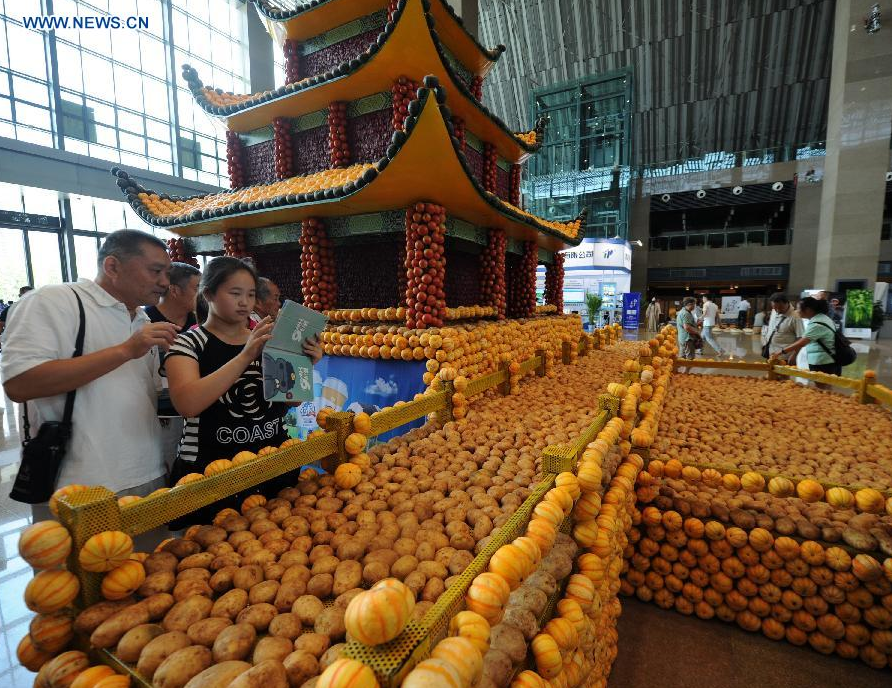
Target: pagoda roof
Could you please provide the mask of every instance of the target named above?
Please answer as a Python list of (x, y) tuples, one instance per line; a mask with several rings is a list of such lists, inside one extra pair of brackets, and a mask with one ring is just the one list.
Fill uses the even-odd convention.
[[(260, 13), (269, 20), (280, 24), (284, 29), (284, 38), (303, 41), (359, 18), (386, 8), (389, 4), (387, 0), (302, 0), (296, 9), (282, 9), (272, 0), (252, 0)], [(434, 18), (445, 43), (460, 62), (475, 75), (484, 76), (506, 50), (505, 45), (499, 45), (492, 49), (486, 48), (471, 34), (446, 0), (424, 0), (425, 9), (429, 11)]]
[(481, 139), (493, 145), (500, 156), (512, 163), (520, 163), (541, 147), (545, 120), (540, 120), (533, 130), (516, 134), (497, 116), (476, 99), (449, 64), (437, 31), (433, 27), (436, 23), (431, 10), (425, 9), (428, 0), (400, 0), (393, 22), (388, 24), (375, 43), (359, 56), (329, 71), (270, 91), (238, 95), (203, 85), (194, 69), (184, 65), (183, 74), (199, 106), (211, 115), (223, 119), (230, 130), (245, 133), (270, 125), (278, 117), (296, 117), (328, 107), (331, 102), (355, 100), (375, 93), (390, 91), (395, 80), (403, 75), (419, 82), (427, 74), (438, 74), (453, 96), (452, 113), (461, 118), (468, 129)]
[(147, 222), (184, 236), (220, 233), (230, 229), (247, 229), (295, 223), (310, 217), (334, 217), (402, 209), (420, 200), (445, 205), (449, 214), (479, 226), (500, 228), (516, 239), (535, 242), (544, 249), (555, 251), (580, 244), (584, 214), (570, 222), (554, 222), (528, 213), (485, 190), (473, 175), (459, 143), (454, 137), (445, 91), (436, 77), (429, 76), (410, 105), (404, 131), (395, 131), (386, 156), (377, 162), (326, 170), (309, 175), (209, 194), (180, 198), (155, 193), (143, 187), (119, 167), (112, 170), (132, 207)]

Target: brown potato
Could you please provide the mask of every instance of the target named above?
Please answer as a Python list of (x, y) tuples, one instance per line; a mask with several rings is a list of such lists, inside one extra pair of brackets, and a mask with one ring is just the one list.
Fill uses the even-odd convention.
[(229, 684), (228, 688), (289, 688), (287, 673), (282, 662), (274, 659), (268, 659), (259, 663), (244, 673), (239, 675), (233, 682)]
[(306, 651), (294, 651), (287, 656), (283, 661), (290, 687), (295, 688), (300, 686), (312, 677), (316, 677), (323, 668), (318, 661), (316, 656)]
[(334, 574), (335, 571), (340, 563), (340, 560), (335, 555), (326, 555), (318, 558), (314, 561), (310, 572), (314, 575), (327, 574)]
[(214, 571), (218, 571), (221, 569), (232, 566), (239, 567), (242, 562), (242, 557), (237, 552), (232, 551), (215, 556), (211, 563), (209, 568)]
[(407, 576), (418, 568), (419, 562), (417, 558), (411, 554), (400, 557), (391, 568), (391, 575), (403, 581)]
[(239, 588), (235, 588), (222, 595), (213, 605), (209, 616), (228, 618), (233, 621), (238, 615), (248, 604), (248, 593), (244, 590)]
[(137, 591), (140, 596), (145, 597), (160, 592), (166, 592), (168, 593), (172, 591), (176, 582), (176, 576), (174, 572), (169, 570), (157, 571), (148, 575), (143, 583)]
[(145, 645), (153, 639), (161, 635), (165, 632), (161, 626), (156, 624), (142, 624), (127, 631), (118, 643), (115, 653), (120, 660), (131, 663), (137, 662), (141, 652)]
[(290, 580), (292, 581), (280, 583), (275, 598), (272, 602), (279, 612), (286, 612), (291, 611), (295, 601), (305, 592), (306, 586), (304, 582), (299, 580)]
[(421, 599), (425, 601), (436, 601), (445, 591), (445, 585), (443, 580), (439, 578), (429, 578), (421, 594)]
[(264, 581), (252, 587), (249, 591), (249, 604), (271, 603), (275, 600), (280, 584), (276, 581)]
[(268, 603), (258, 603), (247, 607), (240, 612), (236, 619), (237, 624), (247, 623), (253, 626), (259, 632), (266, 631), (271, 621), (278, 613), (275, 607)]
[(238, 566), (227, 566), (215, 572), (211, 577), (208, 583), (212, 590), (217, 593), (223, 593), (232, 588), (234, 574), (238, 571)]
[(329, 597), (332, 593), (334, 580), (333, 575), (329, 573), (313, 575), (307, 583), (306, 589), (308, 594), (313, 595), (322, 599)]
[(388, 577), (390, 574), (390, 569), (386, 563), (379, 561), (373, 561), (365, 565), (362, 576), (364, 582), (371, 586), (381, 580)]
[(209, 582), (212, 573), (206, 568), (188, 568), (179, 572), (176, 577), (177, 583), (184, 582), (190, 582), (194, 581), (203, 582)]
[(305, 595), (298, 598), (295, 602), (292, 608), (292, 612), (296, 614), (303, 624), (309, 626), (313, 626), (317, 617), (322, 613), (324, 606), (320, 599), (312, 595)]
[(351, 589), (359, 586), (362, 580), (362, 565), (357, 561), (353, 561), (348, 560), (339, 562), (334, 572), (334, 576), (332, 588), (332, 594), (337, 596)]
[(515, 627), (502, 622), (491, 628), (490, 645), (492, 649), (503, 651), (514, 663), (519, 663), (526, 657), (527, 651), (527, 644), (524, 633)]
[(199, 552), (185, 557), (179, 562), (177, 570), (181, 571), (192, 568), (199, 568), (206, 569), (210, 567), (211, 563), (216, 558), (213, 554), (206, 552)]
[(270, 636), (287, 638), (292, 641), (301, 634), (303, 626), (299, 616), (293, 613), (290, 612), (286, 613), (280, 613), (270, 621), (268, 632)]
[(234, 549), (231, 544), (224, 540), (213, 544), (206, 548), (207, 551), (213, 554), (217, 557), (227, 554), (232, 553)]
[(438, 562), (428, 560), (430, 561), (420, 561), (418, 565), (418, 570), (425, 574), (428, 579), (435, 578), (445, 579), (449, 574), (449, 573), (446, 567)]
[(187, 557), (200, 552), (202, 548), (198, 543), (180, 538), (176, 538), (167, 542), (162, 546), (161, 550), (172, 554), (181, 560)]
[(263, 570), (261, 566), (256, 564), (252, 564), (241, 566), (233, 575), (232, 583), (234, 587), (249, 590), (256, 585), (264, 580)]
[(331, 646), (322, 656), (319, 661), (319, 670), (323, 671), (331, 664), (335, 661), (340, 658), (342, 650), (346, 647), (346, 643), (338, 643), (338, 644)]
[(164, 551), (153, 553), (149, 555), (143, 565), (146, 572), (147, 576), (160, 571), (176, 571), (178, 563), (177, 557), (169, 552)]
[(339, 595), (335, 600), (335, 606), (345, 609), (353, 598), (364, 591), (362, 588), (356, 587), (358, 588), (352, 588)]
[(167, 631), (186, 631), (190, 625), (209, 616), (214, 604), (209, 598), (202, 596), (194, 596), (176, 603), (165, 615), (162, 625)]
[(260, 639), (255, 646), (252, 658), (252, 664), (256, 665), (265, 660), (272, 659), (280, 662), (292, 652), (293, 648), (293, 641), (284, 637), (268, 636)]
[(302, 651), (307, 652), (319, 659), (330, 646), (329, 636), (316, 633), (304, 633), (295, 640), (294, 645), (295, 651)]
[(304, 552), (296, 551), (292, 549), (280, 556), (278, 563), (285, 567), (286, 570), (295, 565), (306, 565), (309, 561), (307, 556)]
[(344, 638), (346, 631), (344, 622), (345, 608), (334, 606), (333, 607), (325, 608), (315, 621), (313, 630), (317, 633), (328, 636), (331, 641), (336, 641)]
[(155, 593), (141, 601), (141, 604), (145, 605), (148, 611), (150, 619), (154, 620), (162, 618), (175, 604), (175, 600), (171, 594), (167, 593)]
[(76, 631), (87, 634), (91, 633), (95, 630), (107, 619), (119, 611), (136, 603), (131, 596), (122, 600), (112, 601), (102, 601), (94, 604), (86, 608), (77, 615), (74, 622), (74, 627)]
[(214, 616), (193, 623), (187, 630), (187, 634), (193, 644), (203, 645), (211, 648), (220, 632), (232, 624), (232, 619), (225, 617), (212, 617)]
[(191, 539), (198, 543), (204, 550), (212, 545), (226, 540), (227, 533), (224, 528), (211, 525), (202, 525), (193, 534)]
[(178, 650), (189, 647), (193, 644), (185, 632), (173, 631), (158, 636), (145, 645), (140, 654), (137, 664), (137, 671), (150, 680), (161, 663)]
[(195, 676), (211, 666), (212, 659), (211, 651), (206, 647), (198, 645), (181, 649), (168, 656), (157, 668), (152, 678), (153, 686), (157, 688), (183, 688)]
[(490, 649), (484, 657), (484, 675), (490, 679), (495, 686), (503, 686), (507, 685), (513, 671), (513, 664), (509, 656), (500, 650)]
[(222, 630), (217, 637), (213, 645), (212, 651), (214, 662), (218, 663), (226, 661), (243, 659), (248, 656), (254, 644), (257, 634), (254, 626), (246, 623), (237, 623)]
[(112, 613), (94, 629), (90, 637), (91, 646), (102, 649), (110, 647), (117, 644), (126, 632), (139, 625), (148, 623), (151, 619), (148, 606), (143, 603), (136, 603)]
[(205, 596), (209, 598), (213, 596), (213, 591), (207, 582), (196, 580), (186, 580), (177, 583), (172, 593), (175, 601), (179, 602), (184, 600), (193, 596)]
[(221, 686), (227, 686), (237, 677), (251, 668), (251, 664), (241, 661), (230, 660), (217, 663), (203, 671), (194, 677), (187, 683), (185, 688), (218, 688)]

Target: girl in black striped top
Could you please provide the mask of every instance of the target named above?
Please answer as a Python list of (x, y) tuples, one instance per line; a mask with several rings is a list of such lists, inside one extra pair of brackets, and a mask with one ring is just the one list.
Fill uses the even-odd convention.
[[(285, 404), (268, 402), (263, 397), (261, 358), (263, 346), (270, 337), (273, 324), (270, 318), (264, 318), (252, 331), (247, 328), (248, 319), (254, 308), (257, 274), (249, 264), (235, 258), (223, 257), (210, 261), (202, 277), (200, 292), (209, 308), (207, 320), (197, 328), (181, 334), (177, 337), (165, 360), (171, 400), (179, 413), (186, 419), (182, 438), (170, 478), (171, 485), (188, 473), (201, 472), (212, 461), (223, 458), (229, 459), (242, 450), (256, 452), (264, 446), (278, 446), (287, 439), (283, 418), (287, 408)], [(304, 351), (316, 364), (323, 353), (317, 341), (307, 343)]]

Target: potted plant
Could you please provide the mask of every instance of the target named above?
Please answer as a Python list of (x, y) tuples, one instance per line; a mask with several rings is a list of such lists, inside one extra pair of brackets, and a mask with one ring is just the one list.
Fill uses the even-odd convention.
[(592, 329), (596, 328), (600, 315), (600, 310), (603, 303), (603, 298), (595, 293), (586, 291), (585, 300), (588, 312), (588, 322)]

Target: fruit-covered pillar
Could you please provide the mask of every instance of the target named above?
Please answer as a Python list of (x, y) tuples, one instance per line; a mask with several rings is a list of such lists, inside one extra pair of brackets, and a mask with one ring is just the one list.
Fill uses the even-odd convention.
[(245, 186), (244, 159), (244, 145), (241, 139), (237, 133), (233, 131), (226, 131), (227, 149), (227, 162), (231, 188), (239, 188)]
[(223, 239), (224, 245), (224, 255), (229, 257), (244, 258), (248, 256), (245, 237), (243, 229), (231, 229), (225, 231)]
[(483, 178), (483, 185), (485, 190), (492, 193), (496, 193), (497, 189), (497, 153), (494, 145), (489, 143), (484, 143)]
[(478, 101), (482, 101), (483, 91), (483, 83), (484, 79), (480, 76), (475, 76), (472, 81), (470, 90), (472, 94)]
[(462, 118), (453, 116), (452, 120), (455, 140), (459, 141), (460, 151), (464, 153), (466, 140), (466, 131), (464, 121)]
[(404, 76), (400, 76), (393, 84), (392, 89), (392, 97), (393, 115), (392, 122), (394, 131), (402, 131), (406, 117), (409, 115), (408, 108), (409, 104), (416, 98), (416, 92), (418, 88), (418, 83)]
[(546, 267), (545, 290), (545, 300), (547, 304), (556, 306), (558, 315), (563, 313), (563, 294), (564, 272), (564, 254), (555, 251), (553, 263)]
[(430, 203), (416, 203), (406, 211), (406, 257), (404, 263), (407, 277), (406, 296), (406, 325), (410, 328), (424, 329), (431, 326), (442, 327), (446, 308), (444, 287), (446, 262), (445, 251), (446, 214), (444, 207)]
[(536, 270), (538, 262), (538, 247), (535, 241), (524, 242), (522, 260), (516, 271), (508, 277), (507, 314), (509, 318), (519, 318), (528, 317), (534, 314), (536, 303), (535, 287), (536, 283)]
[(493, 228), (489, 230), (489, 242), (481, 254), (480, 273), (480, 288), (482, 300), (482, 305), (495, 308), (498, 319), (504, 319), (506, 314), (506, 297), (505, 260), (507, 240), (504, 230)]
[(521, 189), (522, 167), (518, 164), (512, 164), (510, 172), (510, 193), (509, 202), (516, 207), (520, 208), (521, 204)]
[(283, 51), (285, 59), (285, 80), (286, 84), (296, 83), (301, 80), (301, 58), (299, 50), (299, 42), (292, 39), (286, 39), (283, 46)]
[(293, 176), (293, 151), (291, 131), (291, 123), (289, 119), (284, 117), (279, 117), (273, 119), (274, 139), (274, 148), (275, 166), (277, 178), (281, 180), (289, 178)]
[(347, 134), (347, 103), (339, 101), (330, 103), (328, 113), (329, 139), (329, 146), (331, 158), (331, 167), (336, 168), (342, 168), (350, 165), (350, 152)]
[(334, 252), (333, 246), (323, 222), (316, 218), (308, 218), (302, 222), (300, 242), (302, 248), (301, 255), (301, 266), (302, 276), (301, 287), (304, 303), (307, 307), (319, 311), (335, 309), (337, 299), (337, 287)]

